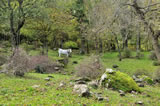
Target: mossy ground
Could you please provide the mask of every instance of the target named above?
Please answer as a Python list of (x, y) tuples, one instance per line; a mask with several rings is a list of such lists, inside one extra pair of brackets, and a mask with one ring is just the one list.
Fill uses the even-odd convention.
[[(73, 87), (69, 84), (69, 80), (74, 76), (69, 74), (71, 73), (69, 72), (75, 71), (74, 68), (77, 64), (72, 65), (72, 62), (76, 60), (79, 63), (82, 59), (86, 57), (86, 56), (79, 55), (77, 54), (73, 54), (68, 66), (67, 66), (65, 70), (65, 71), (69, 73), (67, 75), (57, 74), (48, 74), (54, 76), (54, 78), (50, 81), (51, 85), (52, 86), (46, 86), (44, 85), (48, 82), (43, 79), (49, 75), (47, 74), (42, 74), (30, 73), (26, 74), (24, 78), (20, 78), (8, 76), (3, 74), (0, 74), (0, 105), (9, 105), (14, 106), (19, 104), (20, 105), (30, 104), (33, 106), (42, 105), (46, 106), (59, 105), (66, 105), (70, 106), (75, 105), (81, 105), (81, 106), (85, 104), (87, 105), (100, 106), (109, 105), (113, 106), (122, 105), (126, 106), (130, 105), (134, 105), (136, 101), (143, 101), (145, 105), (150, 106), (159, 106), (160, 104), (160, 87), (159, 85), (151, 86), (147, 86), (141, 89), (144, 91), (140, 94), (134, 95), (128, 93), (125, 97), (120, 97), (118, 92), (116, 91), (101, 89), (100, 88), (96, 90), (93, 89), (90, 91), (99, 93), (100, 91), (105, 97), (109, 97), (109, 102), (105, 101), (98, 101), (94, 98), (96, 97), (84, 98), (80, 97), (72, 92)], [(146, 52), (144, 58), (139, 60), (133, 59), (126, 59), (121, 62), (119, 62), (117, 57), (117, 53), (106, 53), (102, 56), (102, 60), (105, 67), (110, 68), (111, 68), (113, 64), (115, 64), (119, 65), (119, 69), (122, 71), (127, 73), (131, 75), (136, 70), (142, 68), (149, 69), (151, 73), (158, 67), (152, 66), (152, 61), (147, 58), (148, 53)], [(52, 59), (56, 59), (58, 54), (54, 51), (49, 50), (49, 55)], [(61, 81), (63, 81), (67, 83), (66, 87), (65, 87), (61, 89), (57, 89)], [(37, 51), (33, 51), (29, 54), (36, 55), (40, 52)], [(33, 85), (40, 85), (40, 87), (36, 89), (32, 88)]]

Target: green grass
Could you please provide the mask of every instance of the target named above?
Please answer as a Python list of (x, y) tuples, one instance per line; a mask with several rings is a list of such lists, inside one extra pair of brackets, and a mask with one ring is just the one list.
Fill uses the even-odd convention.
[[(98, 101), (94, 98), (96, 97), (84, 98), (80, 97), (72, 92), (73, 88), (74, 87), (69, 84), (70, 79), (72, 79), (73, 75), (49, 74), (53, 76), (55, 77), (48, 83), (51, 83), (51, 86), (46, 86), (44, 85), (48, 82), (43, 79), (49, 75), (45, 74), (27, 73), (24, 78), (19, 78), (2, 74), (0, 74), (0, 106), (3, 104), (4, 105), (9, 105), (13, 106), (18, 105), (28, 105), (30, 104), (34, 106), (41, 105), (47, 106), (58, 105), (65, 105), (67, 106), (78, 105), (82, 106), (84, 104), (93, 106), (97, 106), (112, 105), (110, 106), (125, 105), (123, 106), (133, 105), (137, 101), (143, 101), (146, 106), (159, 106), (160, 104), (160, 86), (156, 85), (157, 86), (147, 86), (144, 88), (142, 88), (142, 94), (138, 94), (133, 96), (132, 94), (128, 94), (127, 93), (125, 97), (120, 97), (118, 92), (110, 90), (100, 89), (102, 88), (96, 89), (98, 90), (91, 89), (92, 92), (96, 92), (96, 93), (100, 92), (102, 93), (104, 97), (109, 97), (109, 102), (105, 101)], [(125, 59), (121, 62), (119, 62), (117, 57), (118, 53), (113, 52), (111, 53), (105, 53), (101, 58), (103, 63), (106, 68), (112, 68), (112, 65), (115, 64), (119, 65), (119, 69), (122, 71), (131, 75), (138, 69), (145, 69), (150, 70), (151, 74), (157, 67), (152, 65), (152, 61), (148, 59), (149, 52), (145, 52), (145, 57), (141, 59), (137, 60), (138, 59)], [(73, 54), (71, 58), (69, 58), (69, 63), (67, 67), (66, 66), (65, 71), (69, 73), (71, 72), (75, 72), (74, 66), (75, 67), (77, 66), (71, 63), (76, 60), (79, 63), (85, 58), (89, 56), (84, 56), (76, 54)], [(59, 59), (58, 54), (56, 51), (49, 50), (49, 57), (53, 59), (54, 60)], [(67, 84), (64, 88), (58, 89), (57, 89), (61, 81), (63, 81), (67, 83)], [(31, 50), (30, 55), (37, 55), (41, 52), (37, 51), (32, 51)], [(40, 85), (40, 87), (36, 89), (32, 88), (33, 85)], [(147, 96), (150, 95), (150, 97)]]
[(134, 75), (132, 74), (138, 69), (143, 69), (148, 70), (152, 73), (153, 72), (157, 69), (157, 66), (153, 66), (153, 61), (149, 60), (148, 58), (149, 52), (144, 52), (144, 57), (141, 59), (124, 59), (121, 61), (119, 61), (117, 57), (118, 55), (118, 53), (112, 52), (108, 53), (105, 53), (102, 57), (102, 59), (104, 66), (108, 68), (113, 68), (111, 67), (115, 64), (119, 66), (119, 70), (126, 73), (130, 75)]
[[(69, 83), (71, 76), (65, 75), (53, 74), (54, 78), (50, 81), (51, 85), (52, 86), (46, 86), (44, 85), (48, 82), (43, 79), (49, 75), (45, 74), (41, 74), (29, 73), (31, 74), (27, 74), (24, 78), (19, 78), (7, 76), (3, 74), (0, 75), (0, 104), (13, 105), (28, 105), (30, 104), (34, 106), (41, 105), (48, 105), (50, 106), (55, 104), (68, 105), (68, 106), (73, 105), (84, 105), (82, 104), (97, 106), (112, 105), (114, 106), (122, 104), (127, 106), (132, 104), (132, 105), (137, 101), (142, 100), (145, 104), (146, 105), (151, 106), (156, 106), (160, 105), (160, 100), (159, 102), (160, 94), (159, 88), (158, 86), (152, 87), (145, 87), (142, 94), (137, 94), (139, 95), (132, 96), (132, 94), (128, 94), (124, 97), (120, 97), (118, 92), (110, 90), (106, 90), (102, 89), (95, 90), (91, 89), (92, 92), (101, 92), (105, 97), (109, 97), (109, 102), (105, 101), (100, 102), (95, 99), (95, 97), (85, 98), (80, 97), (72, 92), (72, 88), (73, 88)], [(58, 89), (60, 81), (63, 81), (67, 83), (67, 84), (64, 88)], [(40, 85), (40, 87), (36, 89), (32, 88), (33, 85)], [(147, 97), (147, 95), (149, 95), (152, 97)]]

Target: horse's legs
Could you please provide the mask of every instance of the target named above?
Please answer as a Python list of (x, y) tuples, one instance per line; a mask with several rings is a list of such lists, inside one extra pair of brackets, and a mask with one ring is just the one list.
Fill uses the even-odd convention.
[(59, 57), (61, 57), (61, 53), (59, 53)]
[(67, 54), (67, 58), (69, 56), (68, 52)]

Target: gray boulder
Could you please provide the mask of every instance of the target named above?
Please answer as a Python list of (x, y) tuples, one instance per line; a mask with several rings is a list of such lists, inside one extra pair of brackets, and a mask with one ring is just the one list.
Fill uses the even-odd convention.
[(107, 77), (106, 73), (105, 73), (101, 76), (100, 83), (99, 81), (100, 86), (102, 86), (103, 80), (104, 82)]
[(40, 85), (33, 85), (32, 88), (36, 89), (40, 87)]
[(96, 81), (92, 81), (88, 83), (89, 86), (95, 89), (99, 88), (98, 87), (98, 82)]
[(75, 82), (82, 81), (88, 82), (91, 81), (89, 78), (85, 77), (83, 77), (76, 79)]
[(89, 97), (90, 95), (91, 94), (89, 89), (87, 85), (83, 84), (78, 84), (74, 85), (74, 87), (73, 92), (78, 93), (80, 96), (85, 97)]
[(50, 81), (50, 78), (48, 77), (44, 79), (47, 81)]
[(64, 87), (66, 84), (65, 82), (61, 82), (59, 85), (60, 88)]
[(116, 72), (116, 71), (112, 69), (108, 69), (107, 67), (106, 72), (107, 73), (112, 74)]

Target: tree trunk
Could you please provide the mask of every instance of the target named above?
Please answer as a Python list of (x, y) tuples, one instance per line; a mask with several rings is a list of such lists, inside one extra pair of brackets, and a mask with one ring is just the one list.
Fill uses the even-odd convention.
[(83, 35), (81, 38), (81, 47), (80, 54), (85, 54), (85, 41), (86, 43), (85, 38)]
[(118, 50), (119, 56), (119, 61), (122, 61), (122, 57), (121, 52), (119, 45), (119, 43), (116, 35), (115, 38)]
[(89, 41), (87, 39), (87, 54), (91, 53), (90, 52), (89, 45)]
[(128, 32), (125, 36), (125, 38), (123, 40), (123, 49), (128, 48)]
[(141, 43), (140, 34), (140, 30), (137, 35), (137, 39), (136, 48), (137, 52), (139, 52), (141, 48)]
[(122, 61), (122, 57), (120, 48), (119, 44), (118, 39), (115, 33), (112, 31), (113, 35), (114, 33), (116, 43), (117, 45), (119, 56), (119, 61)]
[[(11, 5), (11, 1), (10, 0), (6, 1), (8, 2), (8, 6), (10, 11), (10, 17), (9, 15), (10, 19), (10, 28), (12, 43), (13, 51), (13, 55), (11, 56), (15, 56), (14, 55), (17, 51), (19, 47), (20, 39), (20, 31), (23, 26), (24, 26), (25, 20), (23, 9), (22, 7), (23, 1), (18, 1), (19, 7), (18, 5), (19, 13), (20, 14), (22, 15), (19, 15), (17, 22), (13, 22), (15, 21), (14, 12), (14, 10)], [(17, 23), (17, 25), (14, 24)], [(14, 27), (17, 26), (16, 28)]]
[(102, 40), (103, 39), (99, 38), (99, 53), (102, 53), (103, 51), (103, 45)]
[(152, 36), (152, 41), (153, 47), (155, 51), (156, 55), (158, 59), (159, 62), (160, 60), (160, 48), (158, 38), (153, 36), (154, 35), (150, 35)]

